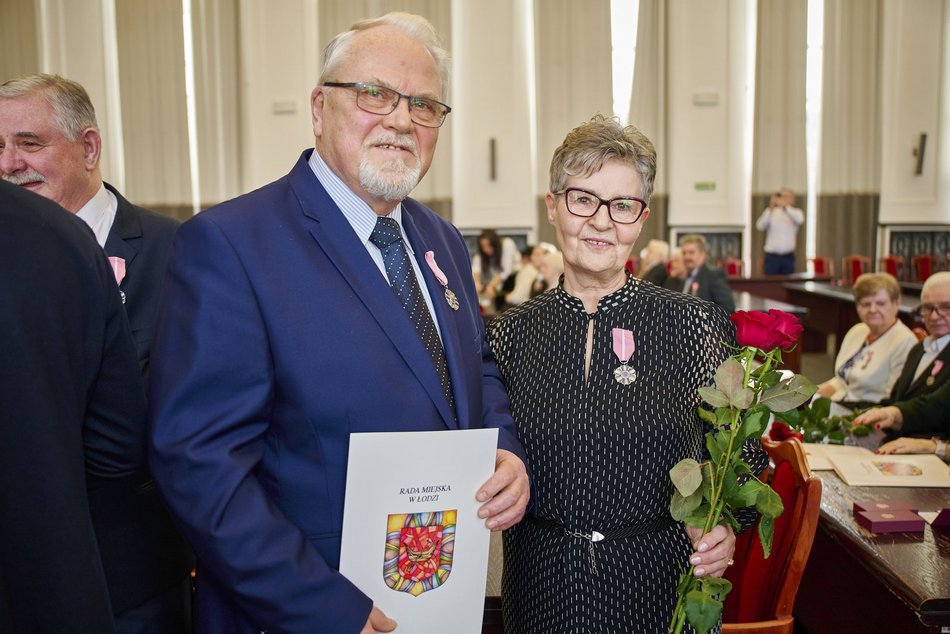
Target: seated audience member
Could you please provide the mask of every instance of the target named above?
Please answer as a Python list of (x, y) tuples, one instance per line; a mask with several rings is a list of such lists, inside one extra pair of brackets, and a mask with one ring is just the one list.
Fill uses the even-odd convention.
[(472, 260), (472, 270), (476, 288), (480, 297), (489, 299), (493, 305), (500, 294), (502, 285), (505, 279), (516, 271), (520, 264), (520, 253), (514, 241), (507, 237), (503, 238), (494, 231), (489, 229), (482, 232), (478, 238), (478, 250)]
[(663, 281), (662, 286), (670, 290), (682, 292), (683, 286), (687, 273), (686, 267), (684, 263), (681, 249), (676, 247), (671, 250), (670, 258), (666, 266), (666, 276)]
[(564, 271), (564, 263), (562, 253), (558, 252), (544, 254), (541, 260), (540, 273), (547, 289), (555, 288), (559, 285), (560, 277)]
[(845, 335), (835, 362), (835, 376), (820, 385), (817, 394), (851, 407), (864, 407), (881, 402), (887, 398), (901, 373), (910, 350), (918, 341), (911, 330), (898, 319), (900, 303), (900, 289), (895, 278), (885, 273), (867, 273), (858, 277), (853, 287), (856, 309), (861, 322), (852, 327)]
[(667, 265), (670, 255), (670, 248), (669, 243), (663, 240), (651, 239), (640, 254), (641, 262), (642, 279), (655, 285), (662, 286), (667, 278)]
[(708, 247), (705, 238), (698, 234), (687, 234), (681, 238), (679, 243), (686, 271), (686, 276), (681, 287), (677, 290), (718, 304), (731, 313), (735, 311), (733, 295), (723, 272), (707, 264)]
[(505, 288), (504, 303), (510, 306), (517, 305), (526, 301), (531, 297), (536, 283), (540, 278), (540, 272), (532, 263), (532, 254), (535, 248), (534, 246), (529, 246), (522, 250), (522, 258), (521, 265), (517, 272), (509, 276), (503, 288)]
[(531, 295), (533, 297), (547, 290), (548, 286), (540, 272), (545, 255), (552, 253), (559, 253), (558, 248), (553, 244), (546, 242), (540, 242), (532, 249), (531, 261), (532, 265), (539, 271), (539, 275), (533, 287)]
[[(872, 425), (877, 429), (892, 431), (896, 430), (907, 435), (884, 443), (876, 452), (882, 454), (899, 453), (935, 453), (945, 461), (950, 462), (946, 439), (950, 434), (950, 418), (946, 415), (950, 408), (950, 383), (945, 383), (939, 389), (893, 405), (869, 410), (854, 419), (853, 425)], [(940, 434), (945, 440), (936, 437), (928, 438), (913, 438), (911, 434)]]
[(923, 318), (929, 336), (911, 348), (901, 373), (890, 393), (889, 402), (904, 401), (935, 390), (947, 382), (950, 372), (950, 347), (946, 346), (950, 338), (950, 272), (943, 271), (930, 276), (923, 284), (919, 311)]
[[(5, 180), (30, 189), (62, 206), (88, 224), (113, 266), (138, 357), (135, 380), (147, 372), (160, 288), (178, 221), (133, 205), (102, 179), (99, 164), (102, 143), (93, 106), (83, 86), (60, 76), (40, 74), (9, 80), (0, 86), (0, 175)], [(169, 634), (190, 631), (190, 574), (195, 562), (148, 475), (137, 474), (124, 480), (114, 479), (90, 487), (90, 506), (109, 589), (118, 632)], [(125, 422), (145, 427), (144, 412), (137, 421)]]
[(0, 182), (0, 302), (0, 457), (0, 632), (42, 634), (115, 632), (112, 608), (90, 505), (93, 488), (140, 473), (145, 467), (145, 393), (132, 339), (112, 271), (88, 227), (54, 203), (15, 185)]

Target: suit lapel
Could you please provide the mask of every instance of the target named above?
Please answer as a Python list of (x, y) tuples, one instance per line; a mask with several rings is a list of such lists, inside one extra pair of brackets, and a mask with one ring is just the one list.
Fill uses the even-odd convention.
[(135, 242), (142, 237), (141, 221), (127, 209), (127, 201), (107, 184), (106, 186), (117, 198), (117, 208), (116, 215), (105, 244), (104, 249), (107, 255), (124, 258), (127, 268), (137, 255), (138, 249)]
[(300, 204), (304, 216), (314, 221), (306, 223), (306, 228), (325, 254), (370, 313), (427, 392), (448, 427), (456, 426), (430, 357), (426, 351), (412, 322), (383, 276), (342, 213), (320, 184), (307, 163), (309, 151), (301, 159), (289, 175), (290, 184)]
[[(931, 375), (933, 367), (933, 360), (917, 378), (913, 380), (904, 393), (910, 393), (924, 386), (927, 380)], [(909, 366), (914, 373), (924, 352), (922, 345), (914, 348), (904, 364)], [(945, 367), (950, 361), (950, 346), (948, 344), (934, 360), (941, 360)], [(943, 369), (941, 369), (941, 374), (943, 373)]]

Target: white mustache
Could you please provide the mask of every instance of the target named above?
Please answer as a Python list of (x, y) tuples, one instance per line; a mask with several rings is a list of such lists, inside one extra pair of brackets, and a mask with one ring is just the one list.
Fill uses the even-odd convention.
[(389, 145), (401, 148), (409, 151), (415, 156), (417, 156), (417, 148), (414, 139), (408, 135), (384, 135), (371, 140), (367, 141), (366, 146), (367, 149), (374, 146)]
[(36, 182), (45, 183), (47, 179), (42, 175), (34, 170), (27, 170), (29, 171), (20, 172), (13, 174), (6, 174), (2, 175), (2, 179), (7, 182), (17, 185), (22, 185), (27, 183)]

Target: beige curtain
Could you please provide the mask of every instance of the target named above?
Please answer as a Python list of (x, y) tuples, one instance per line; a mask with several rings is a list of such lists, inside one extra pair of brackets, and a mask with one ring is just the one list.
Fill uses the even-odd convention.
[[(765, 0), (758, 3), (757, 24), (755, 110), (753, 141), (752, 202), (750, 214), (752, 266), (753, 275), (760, 273), (765, 235), (754, 228), (754, 224), (764, 208), (768, 206), (770, 195), (781, 187), (791, 187), (799, 195), (795, 205), (805, 210), (806, 161), (806, 137), (805, 124), (807, 0), (787, 0), (777, 2)], [(800, 271), (806, 270), (805, 245), (806, 226), (802, 225), (798, 233), (796, 267)]]
[(177, 3), (155, 2), (151, 0), (124, 0), (115, 4), (122, 116), (126, 161), (126, 197), (145, 207), (156, 207), (162, 202), (165, 211), (179, 215), (174, 208), (191, 209), (190, 166), (185, 91), (184, 58), (181, 6)]
[(665, 0), (640, 0), (639, 7), (635, 65), (630, 111), (628, 121), (642, 131), (655, 145), (657, 152), (657, 173), (650, 205), (651, 214), (640, 235), (635, 253), (651, 239), (669, 240), (668, 214), (668, 172), (667, 131), (666, 76), (668, 71), (666, 50), (667, 4)]
[(35, 0), (2, 0), (0, 4), (0, 83), (17, 76), (40, 71), (37, 32), (37, 10)]
[(834, 257), (839, 264), (842, 257), (851, 254), (865, 255), (874, 259), (879, 207), (880, 133), (880, 98), (881, 0), (826, 0), (825, 15), (822, 136), (819, 184), (817, 246), (819, 254)]
[(231, 198), (243, 193), (240, 180), (240, 168), (238, 159), (241, 155), (240, 118), (239, 52), (238, 48), (239, 16), (238, 0), (206, 0), (192, 4), (192, 15), (198, 155), (201, 206), (206, 207)]

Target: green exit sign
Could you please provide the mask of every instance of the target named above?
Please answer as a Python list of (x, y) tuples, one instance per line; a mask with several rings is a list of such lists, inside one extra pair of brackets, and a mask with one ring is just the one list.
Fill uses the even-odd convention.
[(713, 181), (709, 181), (707, 182), (694, 182), (694, 189), (697, 191), (716, 191), (716, 183)]

